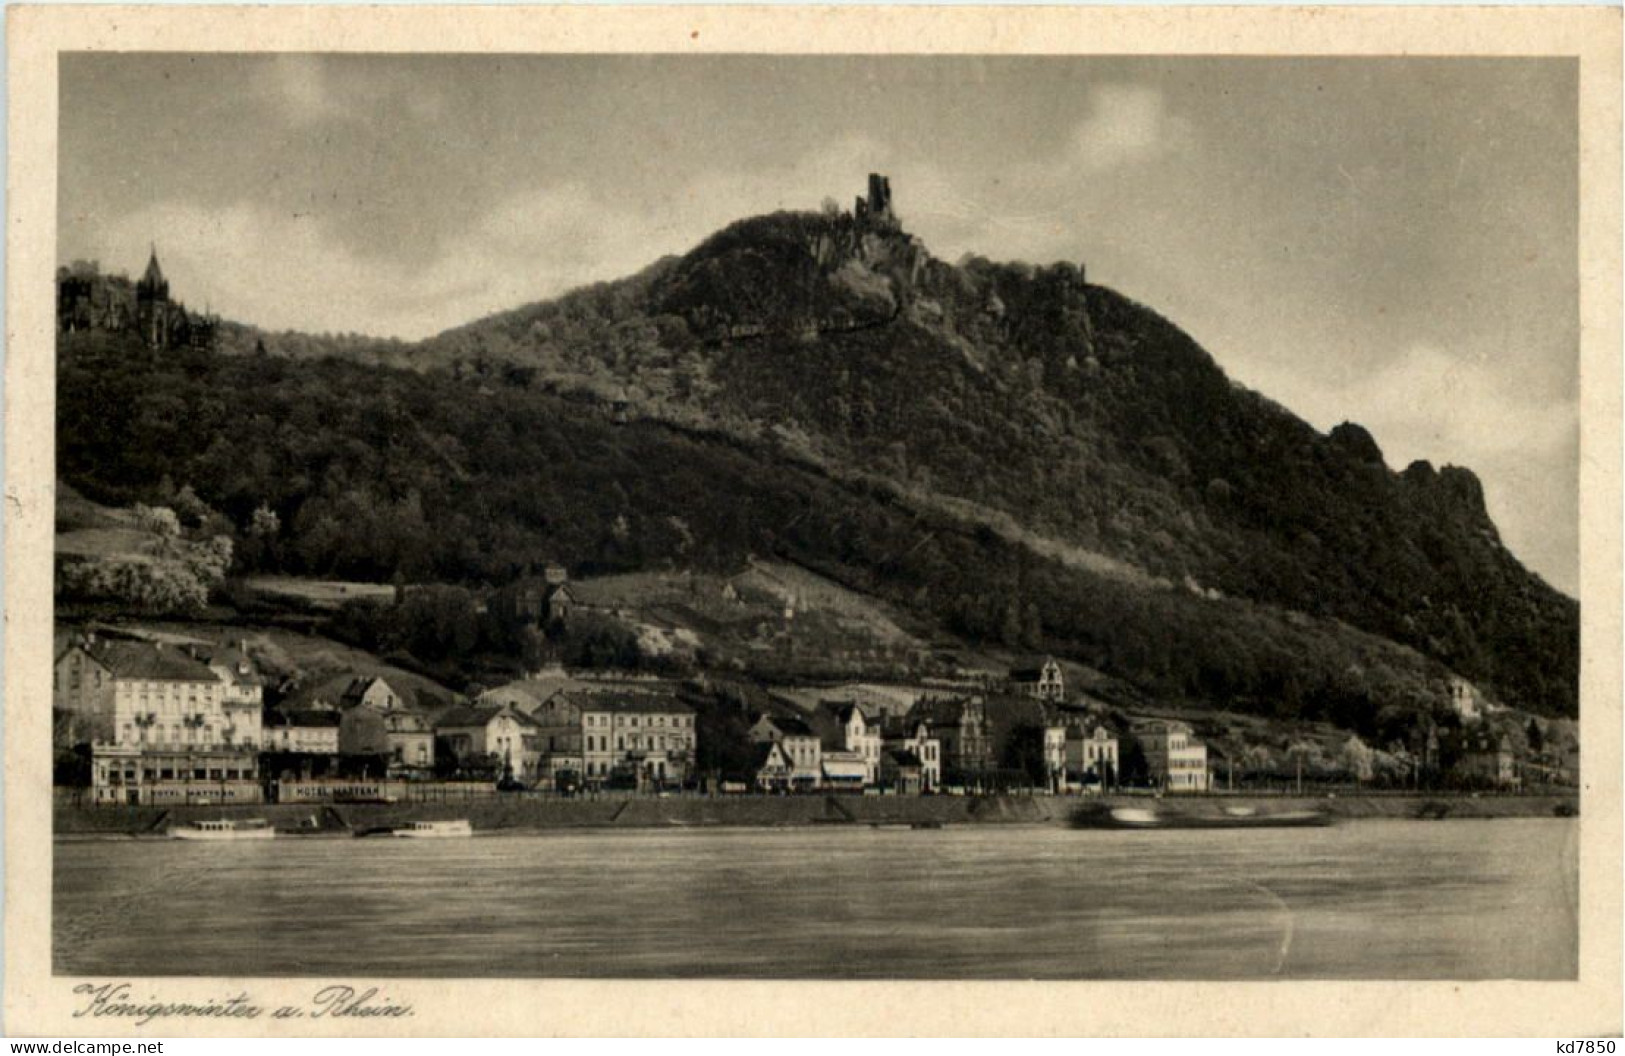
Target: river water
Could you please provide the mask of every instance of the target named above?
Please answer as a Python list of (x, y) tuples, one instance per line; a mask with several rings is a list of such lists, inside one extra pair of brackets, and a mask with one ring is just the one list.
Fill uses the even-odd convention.
[(565, 832), (438, 841), (285, 839), (216, 844), (163, 841), (66, 842), (55, 845), (54, 971), (82, 975), (316, 975), (434, 977), (1028, 978), (1239, 979), (1270, 978), (1565, 979), (1577, 971), (1577, 821), (1565, 819), (1361, 820), (1319, 830), (1119, 832), (993, 825), (915, 831), (843, 827)]

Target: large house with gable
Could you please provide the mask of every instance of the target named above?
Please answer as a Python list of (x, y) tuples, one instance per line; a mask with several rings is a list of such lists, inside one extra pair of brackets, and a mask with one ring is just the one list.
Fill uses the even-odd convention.
[(774, 743), (780, 744), (790, 769), (785, 779), (789, 788), (806, 790), (819, 787), (823, 781), (823, 741), (805, 719), (791, 715), (762, 713), (757, 715), (749, 731), (750, 740), (757, 746)]
[(440, 716), (435, 725), (436, 738), (461, 762), (482, 757), (493, 760), (501, 766), (504, 778), (532, 785), (540, 775), (541, 741), (539, 724), (531, 716), (511, 705), (491, 704), (476, 704), (454, 707)]
[(227, 707), (228, 685), (216, 671), (178, 645), (146, 640), (85, 640), (71, 644), (56, 660), (54, 706), (66, 717), (56, 725), (66, 739), (91, 745), (91, 780), (94, 802), (143, 805), (219, 802), (257, 802), (260, 798), (258, 763), (259, 715), (250, 723), (243, 722), (240, 709)]
[(994, 768), (995, 760), (991, 732), (989, 728), (986, 698), (980, 694), (923, 698), (909, 714), (911, 720), (923, 721), (941, 745), (942, 780), (949, 785), (973, 781)]
[(880, 726), (857, 702), (824, 700), (813, 713), (811, 725), (820, 734), (822, 763), (827, 783), (832, 779), (843, 786), (851, 782), (855, 763), (861, 770), (861, 784), (865, 786), (878, 785), (880, 778), (882, 739)]
[(339, 696), (340, 726), (340, 753), (345, 756), (384, 758), (387, 775), (391, 777), (420, 778), (431, 776), (434, 768), (434, 731), (429, 718), (399, 688), (381, 676), (362, 676), (351, 679)]

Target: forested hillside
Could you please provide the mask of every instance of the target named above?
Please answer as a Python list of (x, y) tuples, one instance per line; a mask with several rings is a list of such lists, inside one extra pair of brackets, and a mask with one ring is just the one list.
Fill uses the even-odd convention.
[(1576, 710), (1578, 606), (1523, 569), (1500, 542), (1470, 471), (1417, 464), (1393, 473), (1364, 429), (1348, 424), (1325, 436), (1265, 398), (1238, 387), (1174, 324), (1065, 265), (943, 264), (903, 232), (867, 230), (846, 214), (779, 214), (734, 224), (683, 258), (664, 260), (637, 276), (488, 319), (417, 345), (357, 345), (325, 360), (261, 334), (244, 354), (154, 353), (106, 334), (64, 335), (60, 360), (60, 473), (96, 500), (156, 502), (185, 484), (235, 525), (244, 566), (362, 578), (502, 583), (530, 563), (563, 559), (581, 571), (688, 565), (730, 568), (750, 553), (781, 555), (890, 600), (961, 635), (1066, 653), (1155, 693), (1292, 711), (1366, 711), (1417, 696), (1444, 666), (1471, 677), (1509, 704), (1558, 715)]

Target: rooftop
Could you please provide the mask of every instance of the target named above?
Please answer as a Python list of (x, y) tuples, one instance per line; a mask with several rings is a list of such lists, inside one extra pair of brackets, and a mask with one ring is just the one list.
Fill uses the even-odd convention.
[(330, 709), (316, 708), (293, 709), (285, 710), (272, 708), (265, 711), (263, 717), (263, 726), (268, 727), (338, 727), (341, 723), (341, 717), (339, 713)]
[(110, 670), (116, 679), (213, 683), (220, 681), (214, 671), (179, 648), (151, 642), (116, 640), (102, 640), (85, 647), (90, 656)]
[(807, 722), (799, 717), (780, 715), (767, 715), (762, 716), (784, 735), (789, 736), (813, 736), (814, 732)]
[(537, 722), (521, 710), (506, 704), (491, 703), (460, 706), (454, 707), (441, 714), (436, 722), (436, 727), (442, 729), (450, 728), (483, 727), (500, 715), (508, 714), (524, 725), (537, 726)]
[(605, 693), (585, 695), (578, 698), (578, 702), (584, 712), (638, 714), (659, 713), (689, 715), (693, 714), (693, 709), (671, 697), (648, 694)]

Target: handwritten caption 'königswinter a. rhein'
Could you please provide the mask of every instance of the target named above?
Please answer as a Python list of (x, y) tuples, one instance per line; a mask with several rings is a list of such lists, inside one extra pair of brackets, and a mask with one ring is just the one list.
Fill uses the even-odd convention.
[(132, 1020), (138, 1027), (157, 1020), (178, 1018), (238, 1020), (263, 1020), (384, 1019), (413, 1017), (416, 1013), (412, 1005), (395, 1002), (376, 987), (361, 988), (340, 984), (322, 986), (303, 1003), (269, 1005), (259, 1003), (245, 990), (230, 996), (181, 1001), (163, 999), (154, 994), (138, 997), (129, 982), (111, 983), (86, 983), (75, 986), (73, 993), (84, 1001), (73, 1013), (74, 1019), (111, 1017)]

